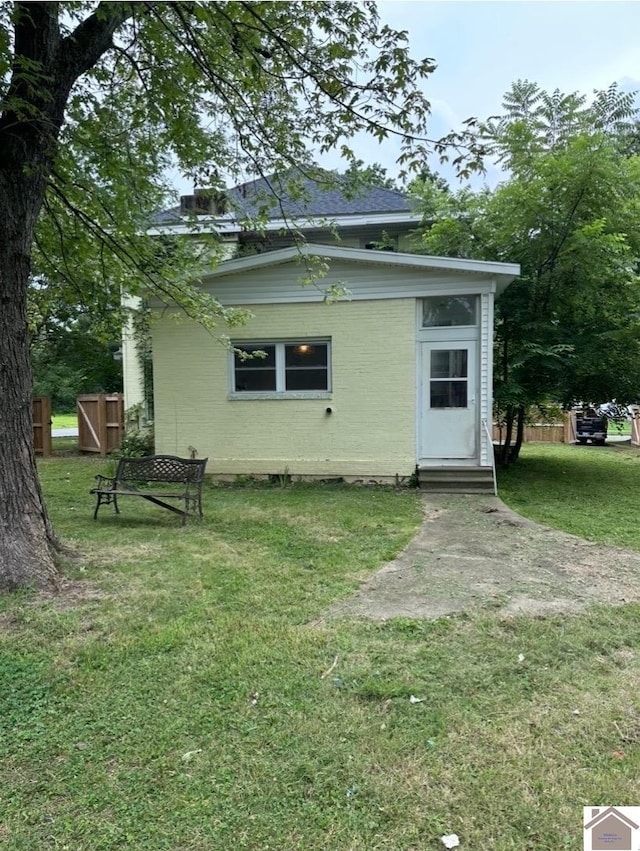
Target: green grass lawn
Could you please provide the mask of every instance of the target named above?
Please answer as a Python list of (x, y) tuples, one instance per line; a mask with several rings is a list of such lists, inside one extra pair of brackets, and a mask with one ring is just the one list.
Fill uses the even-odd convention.
[(608, 437), (619, 435), (630, 436), (631, 432), (631, 422), (627, 420), (617, 420), (613, 421), (610, 421), (608, 427)]
[(640, 550), (639, 498), (640, 494), (640, 449), (624, 445), (599, 447), (540, 443), (524, 445), (519, 463), (499, 474), (499, 490), (501, 498), (517, 511), (532, 519), (595, 541)]
[[(0, 846), (18, 851), (136, 849), (206, 851), (213, 849), (439, 849), (442, 834), (458, 833), (462, 849), (579, 849), (583, 805), (634, 805), (640, 800), (640, 658), (640, 606), (602, 609), (577, 617), (458, 616), (427, 622), (400, 619), (380, 624), (352, 620), (322, 621), (323, 611), (402, 548), (419, 525), (419, 501), (415, 492), (333, 486), (209, 487), (205, 499), (205, 521), (182, 527), (170, 514), (136, 500), (123, 501), (120, 519), (105, 510), (97, 523), (92, 522), (91, 477), (105, 466), (99, 459), (51, 458), (39, 465), (58, 533), (85, 555), (71, 571), (72, 589), (56, 599), (19, 595), (0, 600)], [(511, 502), (520, 490), (537, 497), (515, 470), (503, 478)], [(547, 470), (544, 457), (528, 446), (523, 470)], [(619, 481), (640, 463), (619, 461)]]
[(56, 429), (77, 428), (77, 412), (71, 412), (69, 413), (57, 413), (52, 415), (52, 429)]

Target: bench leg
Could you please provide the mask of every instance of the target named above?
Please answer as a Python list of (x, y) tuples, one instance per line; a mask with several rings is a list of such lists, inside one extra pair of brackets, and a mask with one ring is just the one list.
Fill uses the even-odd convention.
[(102, 504), (106, 504), (107, 505), (113, 503), (115, 510), (116, 514), (120, 514), (117, 502), (117, 497), (115, 494), (105, 493), (97, 493), (97, 499), (96, 506), (94, 511), (93, 518), (95, 520), (97, 519), (98, 511)]

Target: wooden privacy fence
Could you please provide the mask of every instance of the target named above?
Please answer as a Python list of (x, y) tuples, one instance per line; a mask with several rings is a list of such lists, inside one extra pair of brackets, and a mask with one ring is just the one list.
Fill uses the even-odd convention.
[[(524, 442), (540, 442), (571, 443), (576, 441), (576, 419), (574, 413), (566, 413), (563, 424), (539, 424), (526, 426), (524, 432)], [(494, 424), (493, 429), (493, 441), (497, 443), (501, 443), (505, 432), (504, 428), (501, 430), (498, 425)], [(515, 423), (514, 425), (514, 439), (515, 437)]]
[(124, 396), (120, 394), (96, 394), (77, 397), (78, 430), (78, 449), (82, 452), (91, 452), (105, 455), (119, 448), (121, 444), (124, 431)]
[[(564, 418), (564, 424), (536, 425), (525, 427), (524, 442), (536, 441), (543, 442), (576, 443), (576, 412), (568, 412)], [(632, 445), (640, 446), (640, 406), (634, 406), (630, 426), (630, 441)], [(500, 428), (494, 423), (493, 430), (493, 441), (500, 444), (504, 435), (504, 428), (501, 435)], [(616, 434), (615, 427), (609, 426), (609, 437)]]
[(33, 440), (35, 453), (46, 457), (52, 455), (51, 418), (51, 401), (49, 397), (43, 396), (32, 398)]

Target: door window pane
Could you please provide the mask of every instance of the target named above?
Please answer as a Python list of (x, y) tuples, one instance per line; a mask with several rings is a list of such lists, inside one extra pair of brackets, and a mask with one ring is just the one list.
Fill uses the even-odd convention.
[(462, 381), (432, 381), (430, 387), (430, 404), (431, 408), (467, 408), (467, 380)]
[(473, 326), (477, 324), (477, 305), (478, 297), (474, 295), (461, 295), (459, 296), (436, 296), (423, 299), (423, 327)]
[(453, 350), (431, 350), (430, 408), (466, 408), (468, 399), (468, 349), (455, 349)]
[(468, 353), (466, 348), (461, 350), (432, 350), (431, 355), (431, 378), (467, 378), (467, 361)]

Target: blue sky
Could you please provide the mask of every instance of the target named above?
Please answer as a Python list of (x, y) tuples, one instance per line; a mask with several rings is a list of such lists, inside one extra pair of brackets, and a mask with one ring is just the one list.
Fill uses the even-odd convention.
[[(640, 90), (640, 2), (565, 0), (541, 0), (537, 2), (513, 0), (441, 0), (383, 0), (377, 4), (382, 21), (397, 29), (407, 30), (414, 58), (432, 57), (439, 66), (425, 84), (425, 92), (432, 105), (431, 138), (438, 138), (459, 127), (464, 119), (472, 116), (482, 119), (500, 113), (502, 96), (516, 79), (529, 79), (550, 91), (591, 93), (617, 82), (627, 90)], [(387, 141), (381, 146), (364, 134), (356, 144), (356, 155), (367, 163), (380, 162), (394, 176), (399, 147)], [(474, 186), (484, 181), (495, 185), (501, 174), (488, 163), (486, 176), (473, 180)], [(326, 156), (319, 161), (327, 168), (341, 169), (343, 165), (338, 156)], [(174, 174), (175, 187), (181, 192), (191, 192), (190, 184)], [(456, 186), (452, 169), (432, 163)]]
[[(640, 2), (581, 2), (519, 2), (512, 0), (501, 2), (425, 2), (421, 0), (385, 0), (378, 5), (382, 20), (395, 28), (408, 30), (413, 56), (432, 57), (439, 67), (425, 84), (425, 92), (432, 105), (431, 136), (440, 137), (472, 115), (481, 119), (500, 112), (502, 95), (516, 79), (530, 79), (546, 90), (577, 91), (591, 94), (594, 89), (604, 89), (617, 80), (625, 89), (640, 90)], [(396, 152), (390, 144), (380, 148), (375, 142), (364, 139), (357, 152), (362, 160), (380, 162), (393, 172)], [(337, 168), (337, 161), (328, 158), (325, 165)], [(493, 183), (497, 175), (491, 171), (486, 178)]]

